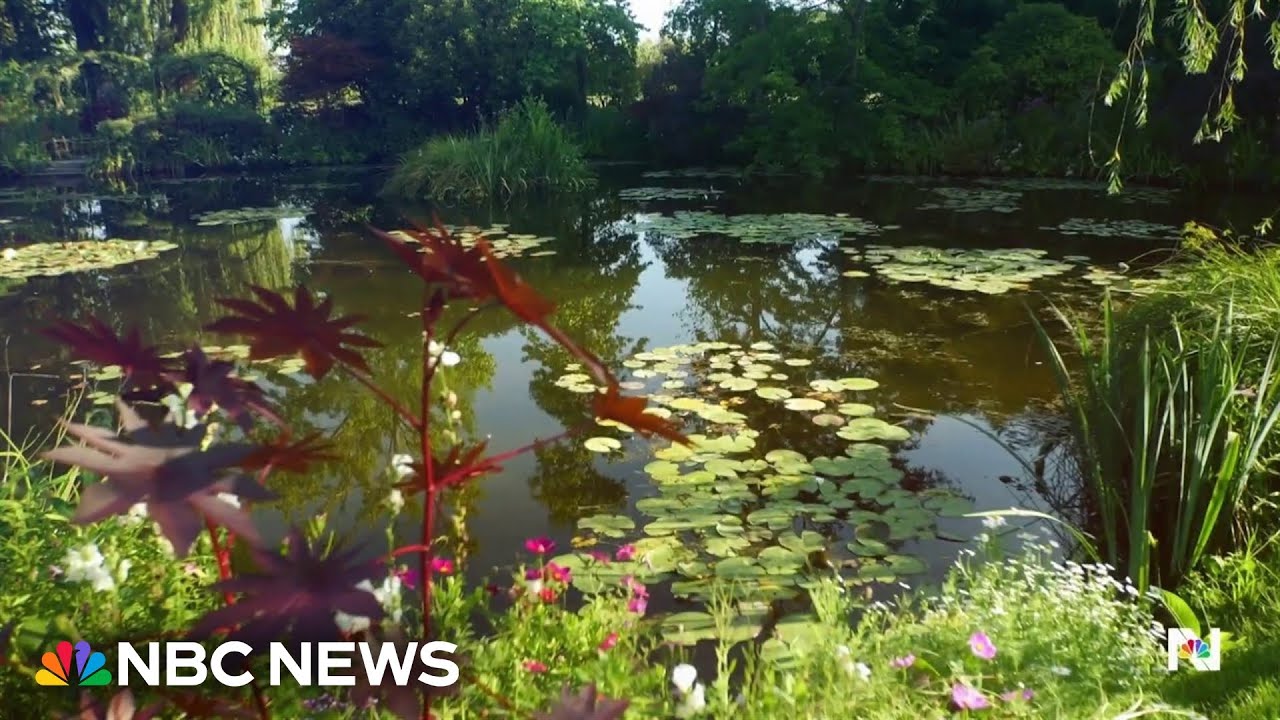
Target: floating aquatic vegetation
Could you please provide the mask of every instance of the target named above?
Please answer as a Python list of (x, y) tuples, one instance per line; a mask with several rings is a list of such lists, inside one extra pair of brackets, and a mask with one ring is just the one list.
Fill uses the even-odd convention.
[(1055, 226), (1042, 226), (1041, 229), (1054, 231), (1067, 235), (1081, 235), (1097, 237), (1114, 237), (1144, 239), (1177, 239), (1180, 235), (1179, 228), (1170, 225), (1135, 219), (1121, 220), (1110, 220), (1091, 218), (1071, 218)]
[(832, 239), (873, 235), (896, 228), (896, 226), (878, 226), (868, 221), (842, 213), (831, 215), (799, 213), (723, 215), (705, 211), (678, 211), (671, 215), (645, 214), (636, 216), (634, 223), (640, 228), (678, 239), (687, 239), (702, 235), (724, 235), (746, 243), (788, 243), (809, 239)]
[[(879, 387), (874, 380), (858, 377), (824, 378), (807, 362), (798, 364), (768, 342), (746, 346), (723, 342), (701, 342), (639, 352), (623, 362), (635, 389), (649, 389), (654, 412), (681, 416), (693, 444), (661, 447), (643, 469), (652, 480), (654, 493), (635, 502), (641, 521), (613, 514), (583, 518), (578, 527), (584, 534), (618, 539), (633, 536), (634, 554), (623, 561), (607, 561), (581, 552), (555, 558), (555, 562), (571, 569), (574, 586), (587, 594), (615, 588), (629, 575), (641, 583), (670, 582), (674, 595), (703, 600), (727, 589), (740, 604), (744, 618), (730, 629), (716, 629), (697, 612), (664, 619), (664, 633), (669, 641), (688, 644), (723, 631), (732, 640), (754, 637), (764, 613), (753, 612), (771, 600), (797, 596), (814, 576), (838, 570), (849, 583), (888, 582), (926, 569), (920, 559), (899, 554), (902, 542), (935, 536), (936, 518), (968, 512), (969, 501), (947, 490), (907, 491), (889, 445), (911, 438), (911, 430), (877, 417), (864, 394)], [(806, 437), (827, 448), (844, 446), (832, 455), (808, 454), (794, 447), (768, 447), (757, 427), (778, 421), (804, 423)], [(571, 365), (555, 384), (571, 392), (596, 392), (591, 377)], [(618, 431), (617, 438), (603, 435), (584, 441), (595, 452), (615, 452), (630, 429), (615, 423), (601, 423)]]
[(962, 213), (985, 212), (1014, 213), (1018, 210), (1017, 204), (1022, 193), (999, 190), (947, 187), (933, 188), (932, 192), (942, 197), (940, 201), (930, 202), (919, 206), (919, 210), (939, 209)]
[(643, 187), (622, 189), (618, 193), (618, 197), (623, 200), (636, 201), (681, 200), (697, 200), (712, 199), (722, 195), (723, 191), (712, 188)]
[[(521, 256), (538, 257), (556, 254), (554, 250), (538, 248), (554, 239), (553, 237), (528, 234), (509, 233), (505, 224), (496, 224), (487, 228), (472, 225), (466, 226), (444, 225), (450, 234), (465, 247), (472, 247), (481, 237), (487, 241), (496, 257), (503, 258)], [(417, 243), (416, 239), (410, 234), (394, 230), (391, 234), (406, 242)]]
[(15, 248), (7, 248), (0, 252), (0, 277), (22, 279), (34, 277), (50, 277), (73, 273), (112, 268), (155, 258), (165, 251), (175, 249), (177, 245), (163, 241), (140, 241), (116, 239), (100, 240), (39, 243)]
[(867, 245), (863, 251), (853, 248), (841, 248), (844, 253), (871, 266), (877, 274), (893, 282), (920, 283), (957, 290), (1001, 295), (1011, 290), (1026, 290), (1034, 280), (1063, 274), (1076, 268), (1074, 264), (1047, 258), (1047, 251), (1036, 249), (945, 249), (922, 246), (895, 247), (880, 245)]
[(310, 211), (304, 208), (283, 206), (279, 207), (247, 207), (243, 208), (213, 211), (193, 215), (192, 219), (200, 226), (216, 226), (231, 225), (305, 217)]
[(1047, 178), (1019, 178), (1015, 179), (983, 178), (975, 182), (1002, 190), (1019, 192), (1042, 191), (1086, 191), (1109, 197), (1123, 203), (1160, 204), (1170, 204), (1179, 192), (1175, 189), (1145, 186), (1141, 187), (1126, 185), (1118, 194), (1109, 194), (1107, 183), (1077, 179)]
[(714, 168), (693, 167), (675, 170), (649, 171), (641, 175), (646, 178), (688, 178), (711, 179), (719, 178), (740, 179), (745, 175), (742, 171), (734, 168)]
[(1114, 269), (1095, 266), (1090, 266), (1083, 278), (1094, 285), (1108, 288), (1114, 291), (1129, 292), (1135, 294), (1147, 294), (1169, 281), (1158, 269), (1155, 276), (1144, 276), (1131, 272), (1129, 268), (1123, 267)]

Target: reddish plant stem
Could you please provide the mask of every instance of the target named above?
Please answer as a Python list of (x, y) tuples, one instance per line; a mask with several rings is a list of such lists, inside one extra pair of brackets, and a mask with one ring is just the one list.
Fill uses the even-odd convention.
[[(434, 300), (430, 286), (424, 288), (421, 312), (423, 329), (422, 346), (422, 379), (420, 403), (421, 414), (416, 426), (420, 435), (420, 449), (424, 470), (422, 474), (424, 495), (423, 506), (424, 514), (420, 544), (424, 547), (419, 559), (419, 571), (422, 584), (422, 606), (423, 642), (429, 642), (431, 630), (431, 604), (433, 580), (430, 569), (433, 555), (434, 525), (436, 506), (435, 462), (430, 442), (431, 386), (436, 362), (429, 351), (435, 328), (436, 314), (433, 310)], [(431, 720), (431, 696), (424, 693), (421, 720)]]
[[(211, 520), (205, 518), (206, 529), (210, 538), (217, 564), (220, 579), (225, 581), (231, 578), (230, 557), (229, 548), (233, 542), (235, 536), (229, 532), (227, 532), (227, 546), (221, 544), (218, 537), (217, 528)], [(251, 683), (251, 690), (260, 719), (269, 720), (271, 716), (263, 691), (255, 678)], [(234, 605), (236, 601), (234, 594), (230, 592), (224, 592), (224, 600), (227, 605)]]

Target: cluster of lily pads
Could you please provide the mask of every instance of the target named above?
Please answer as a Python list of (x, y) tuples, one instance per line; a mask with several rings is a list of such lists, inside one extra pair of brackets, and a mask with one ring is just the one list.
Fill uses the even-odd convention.
[[(995, 294), (1027, 289), (1032, 281), (1065, 273), (1075, 268), (1072, 262), (1087, 261), (1085, 256), (1071, 256), (1060, 261), (1046, 257), (1048, 251), (1037, 249), (948, 249), (923, 246), (903, 246), (899, 247), (871, 244), (864, 248), (842, 247), (841, 251), (855, 261), (861, 261), (872, 267), (877, 274), (893, 282), (922, 283), (955, 290)], [(852, 269), (843, 274), (852, 277), (866, 276), (868, 272)]]
[(304, 217), (309, 213), (308, 209), (286, 206), (276, 207), (249, 207), (234, 209), (211, 211), (191, 216), (200, 226), (223, 226)]
[(638, 214), (633, 221), (636, 227), (676, 239), (687, 239), (703, 235), (720, 235), (736, 239), (745, 243), (788, 243), (810, 239), (831, 239), (875, 235), (898, 226), (879, 226), (869, 221), (843, 213), (831, 215), (803, 213), (755, 214), (727, 215), (702, 211), (678, 211), (670, 215), (656, 214)]
[(1135, 219), (1119, 220), (1110, 220), (1090, 218), (1072, 218), (1053, 226), (1041, 226), (1042, 230), (1051, 230), (1066, 235), (1079, 235), (1097, 237), (1111, 237), (1149, 239), (1177, 239), (1179, 235), (1179, 228), (1170, 225)]
[(919, 206), (920, 210), (938, 209), (961, 213), (986, 212), (1012, 213), (1018, 210), (1018, 202), (1022, 193), (1000, 190), (948, 187), (932, 188), (934, 194), (941, 196), (940, 200), (926, 203)]
[(112, 268), (155, 258), (165, 251), (174, 249), (178, 246), (169, 242), (113, 239), (38, 243), (24, 246), (6, 248), (0, 252), (0, 278), (23, 279), (34, 277), (52, 277), (72, 273)]
[[(739, 604), (739, 616), (731, 630), (717, 629), (704, 613), (680, 613), (663, 621), (669, 641), (690, 643), (713, 635), (729, 640), (755, 636), (771, 601), (796, 597), (816, 576), (837, 572), (850, 584), (889, 582), (927, 569), (923, 560), (899, 551), (905, 542), (935, 537), (937, 517), (961, 515), (971, 508), (968, 500), (946, 489), (906, 490), (889, 445), (911, 439), (910, 430), (876, 417), (876, 409), (863, 395), (879, 387), (872, 378), (819, 378), (810, 359), (786, 356), (764, 341), (746, 347), (728, 342), (700, 342), (640, 352), (626, 361), (625, 389), (648, 391), (654, 406), (645, 411), (664, 417), (680, 416), (693, 445), (672, 444), (657, 450), (643, 471), (652, 479), (652, 492), (634, 503), (643, 524), (626, 515), (597, 515), (581, 519), (578, 547), (588, 547), (603, 538), (631, 543), (635, 551), (626, 561), (610, 560), (599, 554), (576, 552), (556, 558), (555, 563), (571, 569), (574, 586), (588, 594), (616, 587), (628, 576), (647, 584), (669, 582), (673, 595), (705, 601), (727, 591)], [(804, 443), (841, 450), (822, 454), (809, 448), (768, 447), (760, 429), (780, 412), (814, 427)], [(611, 431), (585, 440), (586, 448), (610, 457), (619, 453), (630, 428), (609, 420), (600, 422)], [(579, 366), (568, 366), (557, 384), (571, 392), (588, 393), (598, 390)]]
[(650, 178), (686, 178), (709, 179), (741, 179), (743, 175), (742, 171), (734, 168), (715, 168), (692, 167), (683, 169), (652, 171), (644, 172), (641, 177)]
[[(494, 255), (500, 258), (523, 256), (536, 257), (553, 255), (557, 251), (550, 249), (539, 249), (546, 243), (553, 241), (554, 237), (529, 234), (509, 233), (507, 224), (495, 224), (487, 228), (471, 225), (462, 226), (454, 225), (443, 225), (446, 230), (465, 247), (473, 247), (478, 240), (483, 239), (487, 241)], [(413, 243), (418, 241), (411, 235), (401, 231), (394, 231), (390, 233), (402, 240)]]
[(647, 187), (625, 188), (618, 192), (618, 197), (623, 200), (632, 201), (688, 200), (698, 200), (711, 199), (722, 195), (723, 191), (712, 188)]

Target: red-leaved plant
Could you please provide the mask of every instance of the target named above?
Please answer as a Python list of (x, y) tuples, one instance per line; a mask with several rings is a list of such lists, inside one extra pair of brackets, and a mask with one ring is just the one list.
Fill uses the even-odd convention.
[[(74, 520), (82, 525), (126, 512), (141, 501), (180, 557), (186, 555), (200, 532), (209, 534), (221, 577), (210, 589), (222, 593), (226, 603), (191, 628), (191, 637), (232, 637), (254, 644), (290, 638), (320, 641), (343, 635), (334, 618), (337, 611), (373, 620), (363, 638), (375, 643), (400, 641), (400, 631), (377, 624), (383, 613), (373, 595), (354, 586), (387, 575), (394, 557), (417, 554), (421, 584), (422, 639), (432, 639), (432, 585), (440, 494), (497, 470), (511, 458), (586, 430), (586, 425), (510, 450), (488, 453), (485, 445), (434, 447), (430, 436), (432, 381), (438, 366), (431, 349), (439, 337), (447, 348), (477, 311), (442, 333), (438, 325), (448, 302), (468, 302), (482, 310), (502, 306), (521, 321), (540, 330), (579, 360), (602, 388), (593, 401), (594, 416), (625, 424), (644, 436), (656, 435), (687, 444), (688, 440), (667, 420), (646, 412), (646, 399), (621, 395), (617, 379), (595, 355), (578, 345), (552, 322), (553, 304), (497, 259), (483, 238), (466, 247), (439, 224), (410, 231), (413, 242), (370, 228), (422, 281), (422, 385), (416, 408), (380, 388), (359, 350), (381, 345), (356, 331), (361, 316), (334, 317), (332, 298), (318, 299), (301, 286), (290, 300), (265, 288), (253, 287), (254, 299), (218, 299), (233, 314), (207, 325), (206, 330), (249, 337), (251, 360), (299, 354), (308, 373), (318, 380), (338, 368), (386, 403), (420, 440), (411, 475), (396, 486), (407, 495), (421, 493), (423, 516), (421, 542), (393, 549), (387, 557), (364, 562), (350, 549), (313, 547), (299, 530), (291, 532), (281, 548), (264, 546), (246, 511), (217, 497), (229, 492), (249, 501), (271, 498), (265, 484), (272, 471), (305, 472), (313, 463), (330, 458), (327, 444), (315, 434), (296, 439), (259, 387), (235, 376), (231, 362), (210, 359), (199, 345), (192, 345), (177, 362), (166, 359), (134, 330), (122, 336), (95, 318), (84, 327), (63, 321), (45, 331), (83, 359), (123, 368), (119, 434), (89, 425), (66, 424), (67, 432), (84, 444), (53, 449), (45, 458), (98, 473), (103, 480), (83, 488)], [(360, 700), (374, 699), (406, 720), (431, 717), (429, 698), (408, 687), (357, 687)], [(214, 409), (247, 431), (260, 421), (277, 428), (276, 438), (266, 443), (234, 442), (207, 446), (205, 416)], [(184, 403), (198, 423), (188, 428), (183, 417), (150, 423), (126, 401), (162, 398), (181, 384), (191, 385)], [(575, 697), (566, 693), (547, 718), (620, 718), (626, 701), (596, 702), (594, 687)], [(80, 717), (144, 717), (150, 710), (135, 714), (132, 698), (122, 694), (104, 707), (87, 705)], [(245, 542), (256, 567), (252, 572), (232, 571), (231, 546)], [(253, 707), (260, 718), (270, 718), (268, 702), (255, 682)]]

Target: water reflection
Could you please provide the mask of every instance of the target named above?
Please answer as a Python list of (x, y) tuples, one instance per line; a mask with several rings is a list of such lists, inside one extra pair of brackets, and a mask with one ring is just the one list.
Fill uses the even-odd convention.
[[(813, 361), (828, 377), (865, 376), (882, 383), (871, 396), (881, 417), (904, 416), (917, 407), (933, 414), (911, 422), (918, 435), (899, 453), (913, 490), (948, 485), (973, 498), (979, 508), (1020, 506), (1074, 512), (1076, 490), (1056, 483), (1052, 467), (1064, 444), (1049, 403), (1052, 379), (1040, 356), (1027, 311), (1048, 301), (1092, 303), (1096, 293), (1047, 281), (1034, 292), (991, 297), (840, 275), (847, 259), (828, 242), (749, 246), (722, 237), (675, 240), (638, 231), (626, 221), (638, 205), (618, 200), (607, 184), (601, 193), (562, 202), (442, 209), (444, 222), (480, 225), (508, 223), (513, 231), (553, 236), (553, 257), (514, 259), (515, 269), (557, 303), (556, 322), (612, 365), (642, 350), (692, 341), (765, 342)], [(109, 200), (77, 190), (0, 196), (0, 244), (85, 237), (167, 238), (181, 248), (159, 259), (115, 272), (34, 280), (0, 300), (0, 335), (9, 336), (9, 366), (17, 370), (55, 361), (59, 352), (30, 331), (52, 318), (97, 315), (117, 325), (138, 324), (150, 338), (174, 347), (219, 313), (214, 298), (245, 293), (249, 284), (282, 290), (300, 281), (335, 298), (339, 312), (366, 315), (365, 332), (385, 343), (366, 357), (387, 391), (416, 404), (421, 336), (416, 310), (422, 289), (361, 227), (364, 221), (395, 228), (407, 217), (429, 217), (431, 208), (391, 208), (376, 201), (377, 173), (158, 183)], [(655, 492), (641, 468), (651, 458), (644, 444), (634, 444), (623, 457), (604, 458), (573, 442), (539, 449), (450, 501), (453, 514), (467, 517), (473, 573), (510, 562), (523, 537), (549, 533), (566, 546), (580, 518), (601, 513), (634, 512), (635, 500)], [(853, 212), (877, 223), (904, 225), (892, 242), (954, 246), (1045, 246), (1060, 254), (1082, 251), (1119, 260), (1137, 253), (1134, 243), (1069, 239), (1039, 229), (1073, 215), (1145, 217), (1171, 222), (1187, 208), (1122, 204), (1090, 195), (1024, 196), (1019, 214), (918, 212), (929, 190), (902, 183), (867, 183), (853, 187), (724, 197), (726, 209)], [(438, 392), (456, 394), (459, 417), (437, 421), (435, 430), (504, 450), (591, 419), (582, 398), (554, 384), (571, 360), (560, 348), (496, 310), (474, 318), (454, 348), (463, 361), (446, 372)], [(382, 537), (388, 458), (410, 446), (390, 411), (357, 387), (335, 375), (317, 383), (272, 377), (285, 416), (301, 431), (331, 432), (340, 460), (307, 478), (282, 477), (275, 485), (285, 516), (305, 519), (323, 511), (353, 534)], [(843, 444), (784, 413), (762, 415), (760, 447), (801, 447), (809, 456), (840, 453)], [(282, 206), (307, 208), (304, 216), (223, 226), (198, 226), (190, 218), (208, 211)], [(24, 408), (62, 387), (49, 379), (14, 378), (15, 429), (47, 418)], [(947, 557), (955, 546), (934, 539), (915, 549), (934, 557)], [(963, 536), (974, 532), (974, 521), (951, 520), (941, 530)], [(407, 538), (418, 532), (411, 512), (394, 529)], [(457, 306), (445, 318), (446, 327), (471, 311)], [(1013, 448), (1032, 469), (1029, 473), (1007, 448)]]

